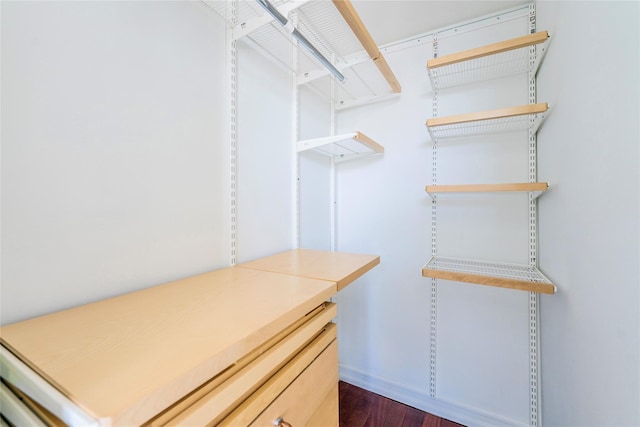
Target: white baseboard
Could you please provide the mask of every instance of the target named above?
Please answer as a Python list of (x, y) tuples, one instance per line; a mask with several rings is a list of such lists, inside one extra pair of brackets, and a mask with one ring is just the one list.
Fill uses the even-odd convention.
[(340, 365), (339, 370), (340, 380), (421, 410), (470, 427), (528, 427), (527, 423), (490, 412), (437, 398), (433, 399), (425, 391), (414, 389), (405, 385), (374, 377), (356, 369)]

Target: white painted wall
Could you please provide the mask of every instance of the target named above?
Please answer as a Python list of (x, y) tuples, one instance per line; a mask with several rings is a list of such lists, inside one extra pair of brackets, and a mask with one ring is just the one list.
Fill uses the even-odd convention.
[(565, 2), (543, 1), (538, 4), (539, 25), (552, 33), (553, 40), (539, 74), (539, 95), (553, 106), (552, 114), (539, 133), (539, 172), (554, 185), (549, 193), (540, 199), (540, 264), (548, 275), (559, 284), (559, 294), (543, 299), (541, 308), (542, 340), (543, 426), (640, 426), (640, 225), (640, 106), (640, 7), (638, 2)]
[(2, 323), (7, 323), (213, 269), (228, 262), (228, 209), (223, 195), (227, 192), (228, 161), (224, 141), (224, 27), (201, 8), (187, 2), (2, 2)]
[[(331, 161), (330, 157), (312, 150), (307, 150), (299, 153), (298, 158), (298, 191), (299, 247), (309, 249), (330, 250), (332, 237), (331, 228), (332, 217), (331, 202)], [(331, 123), (330, 86), (328, 79), (323, 79), (327, 81), (319, 84), (316, 91), (304, 86), (299, 87), (298, 92), (299, 113), (298, 122), (300, 140), (325, 137), (331, 135)]]
[(291, 249), (293, 245), (293, 190), (292, 183), (294, 158), (292, 128), (292, 75), (244, 43), (238, 43), (238, 152), (237, 259), (239, 263)]
[[(2, 195), (1, 322), (5, 324), (229, 265), (230, 257), (230, 162), (227, 136), (229, 132), (225, 27), (220, 18), (198, 2), (2, 2)], [(238, 257), (246, 259), (290, 248), (292, 244), (292, 176), (290, 74), (239, 47), (238, 58), (242, 66), (238, 75), (241, 131), (239, 136)], [(256, 104), (254, 97), (273, 100), (268, 105)]]

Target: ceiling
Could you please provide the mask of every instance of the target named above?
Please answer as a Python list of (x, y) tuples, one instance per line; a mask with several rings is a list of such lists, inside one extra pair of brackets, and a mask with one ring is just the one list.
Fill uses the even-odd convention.
[(354, 6), (376, 43), (381, 46), (440, 29), (490, 14), (530, 3), (531, 1), (504, 0), (500, 1), (469, 0), (351, 0)]

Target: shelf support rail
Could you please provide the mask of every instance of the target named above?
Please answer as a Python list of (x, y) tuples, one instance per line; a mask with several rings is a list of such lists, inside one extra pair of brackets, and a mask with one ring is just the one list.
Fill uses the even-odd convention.
[[(430, 332), (429, 339), (429, 396), (434, 399), (436, 398), (436, 378), (437, 334), (437, 278), (433, 277), (431, 279), (430, 300), (430, 323), (429, 328)], [(431, 214), (431, 254), (432, 258), (437, 256), (437, 194), (430, 195), (432, 199)], [(437, 158), (438, 138), (433, 138), (432, 155), (432, 185), (437, 185)], [(436, 87), (433, 92), (432, 105), (432, 117), (438, 117), (438, 90)], [(432, 43), (434, 59), (438, 57), (438, 32), (433, 35)]]
[[(538, 427), (541, 419), (540, 412), (541, 401), (539, 385), (540, 381), (539, 338), (539, 295), (534, 292), (529, 292), (529, 332), (530, 354), (529, 363), (530, 373), (530, 427)], [(537, 268), (537, 254), (538, 250), (537, 239), (537, 198), (530, 192), (529, 197), (529, 263), (531, 268)], [(534, 184), (537, 180), (537, 131), (538, 127), (531, 116), (529, 131), (529, 182)], [(529, 49), (529, 60), (532, 65), (528, 73), (529, 85), (529, 104), (537, 104), (537, 92), (536, 83), (537, 67), (545, 50), (544, 47), (541, 55), (537, 55), (536, 49), (533, 44)], [(535, 3), (530, 3), (529, 8), (529, 33), (534, 34), (536, 30), (536, 12)]]
[[(237, 170), (238, 163), (237, 158), (237, 101), (238, 97), (237, 86), (237, 43), (235, 38), (233, 37), (235, 24), (227, 27), (227, 38), (228, 42), (227, 61), (227, 71), (228, 77), (227, 96), (229, 100), (229, 108), (228, 112), (229, 122), (228, 134), (229, 142), (229, 157), (230, 167), (229, 172), (230, 186), (229, 190), (230, 204), (230, 266), (235, 265), (237, 260)], [(228, 1), (225, 7), (230, 8), (232, 24), (236, 22), (238, 9), (237, 0)]]

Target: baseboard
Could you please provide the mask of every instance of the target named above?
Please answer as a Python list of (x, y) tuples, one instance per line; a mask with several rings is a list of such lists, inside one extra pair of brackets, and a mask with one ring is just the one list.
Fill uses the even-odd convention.
[(374, 377), (356, 369), (340, 365), (339, 370), (340, 380), (413, 407), (470, 427), (528, 427), (527, 423), (490, 412), (437, 398), (433, 399), (424, 391), (411, 388), (405, 385)]

